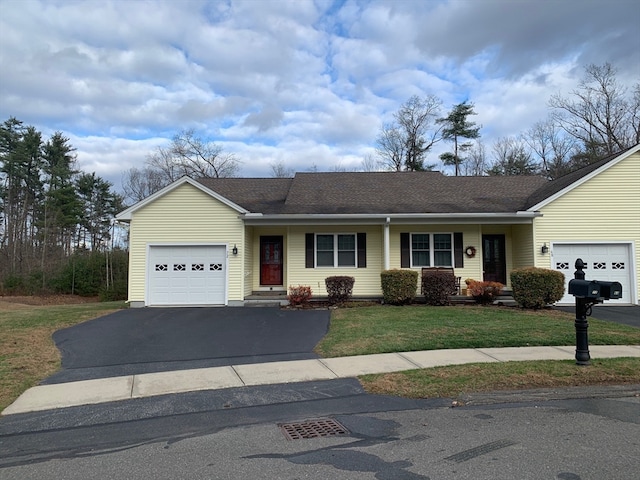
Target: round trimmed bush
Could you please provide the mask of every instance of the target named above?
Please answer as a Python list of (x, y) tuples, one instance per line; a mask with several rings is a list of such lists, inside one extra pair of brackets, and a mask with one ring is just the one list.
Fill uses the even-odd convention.
[(563, 297), (565, 289), (565, 280), (564, 276), (561, 272), (553, 270), (534, 267), (525, 268), (513, 270), (510, 275), (512, 289), (514, 299), (522, 308), (539, 309), (558, 301)]
[(413, 270), (403, 270), (394, 269), (381, 272), (381, 283), (383, 294), (384, 302), (393, 305), (402, 305), (412, 303), (415, 298), (417, 289), (418, 272)]

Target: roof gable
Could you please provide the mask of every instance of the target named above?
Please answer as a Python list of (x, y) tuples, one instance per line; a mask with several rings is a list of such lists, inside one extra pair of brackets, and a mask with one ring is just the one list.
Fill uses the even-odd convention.
[(527, 201), (527, 211), (537, 211), (601, 173), (634, 154), (640, 151), (640, 143), (621, 152), (606, 157), (599, 161), (563, 176), (550, 182), (545, 186), (536, 191)]
[(249, 212), (239, 205), (221, 195), (189, 177), (185, 176), (177, 180), (160, 190), (116, 215), (116, 219), (122, 221), (130, 221), (134, 212), (146, 206), (168, 193), (185, 184), (189, 184), (226, 205), (242, 214)]

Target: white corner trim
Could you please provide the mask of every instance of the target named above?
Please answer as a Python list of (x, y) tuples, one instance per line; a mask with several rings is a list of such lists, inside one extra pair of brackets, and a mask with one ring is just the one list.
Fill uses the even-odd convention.
[(550, 203), (598, 175), (603, 172), (616, 165), (623, 160), (640, 151), (640, 144), (638, 144), (594, 171), (569, 185), (563, 189), (528, 209), (529, 212), (539, 210)]
[(116, 215), (116, 219), (120, 221), (130, 221), (134, 212), (153, 202), (157, 199), (163, 196), (169, 192), (186, 183), (191, 185), (206, 194), (235, 210), (241, 214), (246, 214), (250, 212), (219, 194), (187, 176), (184, 176), (165, 187)]

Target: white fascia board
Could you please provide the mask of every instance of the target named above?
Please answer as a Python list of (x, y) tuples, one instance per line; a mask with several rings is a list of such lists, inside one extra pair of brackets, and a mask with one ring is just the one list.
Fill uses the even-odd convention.
[(581, 185), (601, 173), (614, 166), (626, 158), (636, 153), (640, 150), (640, 143), (625, 152), (616, 158), (608, 162), (604, 165), (566, 187), (558, 192), (535, 205), (529, 208), (528, 211), (534, 211), (539, 210), (550, 203)]
[(392, 223), (397, 224), (409, 224), (413, 223), (432, 224), (457, 224), (461, 223), (476, 224), (480, 223), (491, 224), (500, 223), (511, 224), (520, 223), (524, 224), (532, 223), (533, 218), (540, 216), (539, 212), (518, 211), (514, 213), (449, 213), (427, 214), (414, 213), (408, 214), (316, 214), (262, 215), (258, 216), (251, 214), (241, 216), (247, 225), (276, 225), (315, 224), (319, 225), (336, 224), (366, 225)]
[(187, 176), (184, 176), (132, 206), (116, 215), (116, 220), (126, 222), (131, 221), (133, 213), (178, 187), (186, 183), (191, 185), (224, 204), (242, 214), (250, 213), (245, 209), (196, 181)]

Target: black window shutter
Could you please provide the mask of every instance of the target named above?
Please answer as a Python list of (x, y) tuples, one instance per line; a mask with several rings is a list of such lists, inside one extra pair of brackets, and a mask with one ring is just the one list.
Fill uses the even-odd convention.
[(410, 233), (406, 232), (400, 233), (401, 257), (401, 268), (410, 268), (411, 263), (410, 262)]
[(366, 263), (366, 233), (357, 233), (357, 268), (366, 268), (367, 264)]
[(314, 243), (315, 237), (313, 233), (306, 233), (305, 236), (305, 268), (314, 268)]
[(454, 266), (457, 268), (464, 268), (463, 236), (463, 232), (456, 232), (452, 235), (454, 235)]

